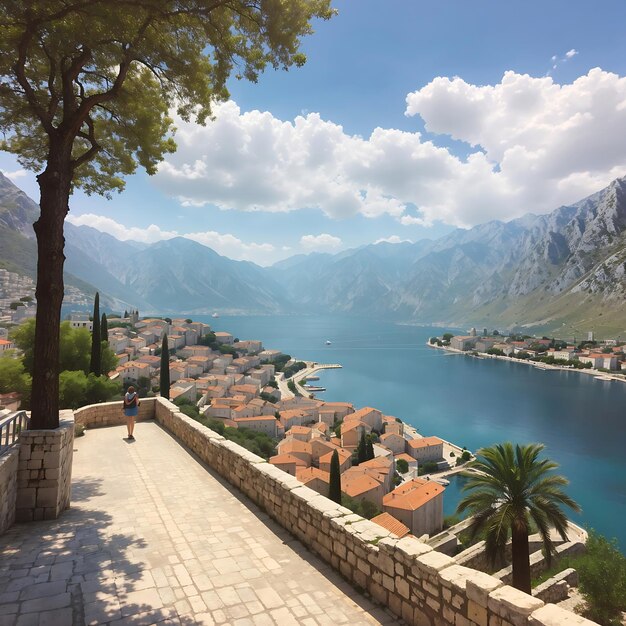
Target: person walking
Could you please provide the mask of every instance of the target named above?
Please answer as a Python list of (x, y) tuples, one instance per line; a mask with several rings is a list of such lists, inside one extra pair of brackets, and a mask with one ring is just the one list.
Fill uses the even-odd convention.
[(132, 384), (128, 389), (124, 397), (124, 413), (127, 419), (127, 424), (128, 434), (127, 439), (134, 440), (133, 431), (134, 431), (135, 419), (138, 413), (138, 408), (140, 404), (139, 397)]

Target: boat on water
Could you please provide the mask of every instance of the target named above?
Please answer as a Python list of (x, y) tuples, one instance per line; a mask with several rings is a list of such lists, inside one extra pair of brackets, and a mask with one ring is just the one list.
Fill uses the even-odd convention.
[(213, 318), (219, 318), (219, 314), (216, 312), (215, 312), (210, 316)]
[(450, 481), (444, 478), (433, 478), (432, 480), (437, 483), (443, 486), (448, 486), (450, 483)]
[(333, 343), (329, 340), (326, 340), (325, 344), (327, 345), (331, 345)]

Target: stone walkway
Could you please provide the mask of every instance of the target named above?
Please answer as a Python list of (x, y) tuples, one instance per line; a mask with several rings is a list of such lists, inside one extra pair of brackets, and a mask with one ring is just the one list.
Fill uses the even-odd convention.
[(397, 621), (357, 592), (263, 512), (206, 469), (159, 426), (148, 421), (137, 425), (135, 443), (124, 441), (125, 428), (116, 427), (91, 431), (75, 442), (72, 507), (56, 521), (14, 525), (0, 540), (0, 626), (111, 624), (117, 626), (129, 624), (193, 625), (197, 624), (272, 625), (393, 624)]

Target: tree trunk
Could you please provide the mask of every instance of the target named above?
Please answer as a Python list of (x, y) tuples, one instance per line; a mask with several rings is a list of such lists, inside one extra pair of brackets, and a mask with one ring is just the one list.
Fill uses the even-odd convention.
[(512, 533), (512, 563), (513, 577), (512, 586), (531, 595), (531, 587), (530, 564), (529, 554), (528, 531), (526, 528), (516, 528), (513, 524)]
[(59, 426), (59, 347), (61, 307), (64, 294), (63, 269), (64, 265), (64, 221), (67, 214), (71, 184), (71, 148), (63, 149), (51, 146), (47, 167), (37, 178), (40, 189), (40, 217), (34, 225), (38, 251), (36, 293), (37, 305), (31, 401), (30, 429), (53, 429)]

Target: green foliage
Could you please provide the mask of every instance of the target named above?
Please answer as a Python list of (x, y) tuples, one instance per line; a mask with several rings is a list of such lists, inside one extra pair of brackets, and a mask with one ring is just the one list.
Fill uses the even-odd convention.
[(272, 396), (269, 393), (265, 392), (261, 392), (260, 394), (260, 398), (265, 401), (270, 403), (274, 402), (274, 400)]
[(396, 462), (396, 467), (398, 472), (402, 474), (406, 474), (408, 472), (409, 468), (408, 462), (404, 459), (398, 459)]
[(580, 590), (587, 603), (587, 617), (603, 625), (617, 625), (621, 623), (621, 611), (626, 611), (626, 558), (620, 551), (615, 538), (611, 541), (592, 531), (589, 535), (586, 554), (581, 557), (576, 567), (580, 578)]
[(381, 510), (373, 503), (367, 500), (359, 501), (345, 494), (342, 494), (341, 505), (349, 509), (353, 512), (367, 519), (371, 519), (381, 513)]
[(340, 467), (339, 458), (337, 450), (334, 450), (331, 458), (329, 482), (329, 491), (328, 498), (340, 505), (342, 501)]
[(438, 466), (436, 462), (431, 461), (427, 461), (422, 464), (418, 466), (418, 475), (429, 474), (438, 471)]
[[(60, 351), (59, 358), (61, 371), (66, 370), (71, 371), (82, 370), (86, 375), (89, 371), (91, 346), (91, 334), (86, 328), (72, 328), (69, 321), (63, 321), (60, 326)], [(11, 335), (17, 346), (23, 353), (23, 361), (26, 372), (32, 375), (35, 329), (35, 319), (30, 319), (12, 331)], [(117, 359), (114, 353), (108, 346), (104, 346), (101, 351), (102, 371), (109, 372), (117, 367)]]
[(341, 438), (341, 428), (344, 420), (340, 420), (336, 422), (333, 425), (332, 429), (335, 435), (339, 438)]
[(101, 350), (101, 335), (99, 305), (99, 293), (96, 292), (94, 300), (94, 306), (92, 319), (93, 321), (93, 327), (91, 337), (91, 355), (89, 368), (89, 372), (91, 372), (98, 376), (102, 373)]
[(461, 517), (459, 515), (453, 514), (454, 515), (449, 515), (445, 517), (444, 516), (443, 524), (443, 528), (446, 529), (451, 528), (451, 527), (456, 525), (457, 524), (461, 521)]
[(32, 302), (33, 300), (34, 299), (30, 296), (23, 296), (25, 297), (21, 297), (19, 300), (23, 302)]
[(290, 391), (296, 396), (301, 395), (295, 384), (293, 380), (289, 380), (287, 384)]
[(367, 460), (367, 449), (365, 433), (366, 432), (362, 431), (360, 440), (357, 446), (356, 453), (357, 459), (359, 464)]
[(19, 392), (22, 396), (22, 407), (27, 407), (29, 403), (31, 384), (31, 378), (29, 374), (25, 372), (24, 366), (21, 359), (14, 358), (11, 351), (0, 356), (0, 393)]
[(10, 305), (10, 309), (14, 311), (18, 310), (17, 309), (17, 308), (25, 306), (23, 302), (15, 301), (17, 302), (11, 302)]
[(108, 401), (119, 398), (122, 392), (120, 384), (110, 380), (105, 376), (96, 377), (92, 372), (88, 376), (82, 371), (71, 371), (67, 370), (61, 372), (59, 382), (59, 400), (61, 408), (70, 408), (75, 409), (85, 405)]
[(487, 556), (493, 565), (502, 556), (508, 537), (512, 533), (513, 569), (513, 586), (529, 594), (531, 585), (527, 539), (532, 522), (541, 536), (548, 562), (556, 550), (550, 534), (552, 527), (564, 540), (567, 536), (567, 519), (560, 506), (565, 506), (578, 512), (579, 506), (561, 489), (569, 483), (565, 478), (552, 473), (559, 465), (547, 459), (538, 459), (544, 447), (540, 444), (515, 445), (508, 442), (479, 450), (472, 466), (477, 472), (464, 472), (468, 479), (463, 489), (467, 493), (457, 507), (457, 514), (466, 512), (473, 516), (469, 530), (471, 539), (481, 532), (485, 532), (485, 547)]
[(278, 385), (277, 381), (273, 378), (266, 384), (276, 389), (278, 389)]
[(451, 333), (444, 333), (442, 337), (443, 340), (449, 342), (455, 336)]
[(291, 361), (291, 356), (287, 354), (282, 354), (277, 357), (273, 362), (276, 372), (281, 372), (285, 366), (287, 362)]
[(225, 425), (222, 421), (213, 419), (209, 419), (206, 424), (209, 428), (220, 435), (224, 435), (225, 431)]
[(283, 369), (283, 373), (285, 378), (290, 378), (299, 371), (306, 368), (306, 363), (302, 362), (303, 361), (298, 361), (289, 366)]
[(373, 447), (373, 441), (371, 436), (369, 436), (366, 440), (366, 460), (370, 460), (375, 458), (375, 455)]
[(271, 456), (275, 454), (276, 446), (276, 441), (264, 433), (244, 428), (239, 428), (225, 427), (224, 436), (228, 439), (237, 443), (243, 447), (267, 460)]
[(486, 353), (490, 355), (502, 356), (506, 356), (503, 350), (496, 348), (489, 348)]

